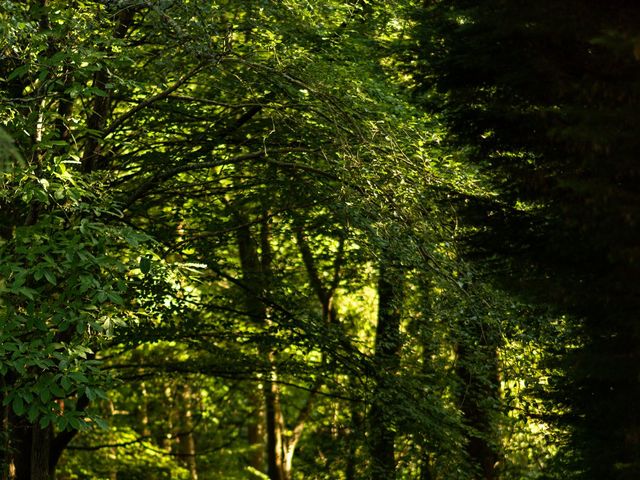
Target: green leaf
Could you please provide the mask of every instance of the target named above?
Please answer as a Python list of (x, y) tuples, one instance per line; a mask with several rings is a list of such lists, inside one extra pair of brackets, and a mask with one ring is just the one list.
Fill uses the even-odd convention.
[(12, 408), (16, 415), (21, 416), (25, 413), (26, 410), (24, 402), (22, 398), (18, 396), (15, 396), (12, 402)]
[(91, 94), (98, 96), (103, 96), (101, 97), (107, 96), (107, 92), (99, 88), (95, 87), (90, 87), (85, 90), (86, 93)]
[(98, 425), (99, 428), (103, 430), (107, 430), (108, 428), (108, 424), (104, 419), (100, 418), (93, 418), (94, 422)]
[(55, 274), (48, 270), (44, 270), (44, 275), (48, 282), (53, 285), (57, 285), (57, 279), (55, 275)]
[(40, 391), (40, 398), (43, 403), (48, 403), (52, 396), (50, 391), (49, 388), (42, 388), (44, 389)]
[(51, 391), (55, 397), (59, 398), (63, 398), (65, 395), (65, 391), (56, 383), (52, 383), (50, 387), (51, 387)]
[(24, 64), (14, 70), (7, 78), (8, 81), (21, 76), (28, 72), (30, 65), (28, 64)]
[(31, 300), (34, 300), (34, 294), (38, 292), (37, 291), (33, 289), (25, 287), (17, 288), (17, 292)]
[(94, 392), (91, 388), (87, 387), (85, 389), (85, 394), (90, 401), (96, 400), (95, 399), (96, 397)]
[(25, 282), (27, 277), (27, 273), (26, 271), (22, 271), (16, 275), (15, 279), (13, 283), (12, 288), (18, 288), (23, 286)]
[(27, 417), (30, 423), (34, 423), (36, 420), (39, 414), (40, 413), (37, 405), (36, 404), (32, 404), (29, 409), (27, 415)]
[(110, 301), (118, 305), (123, 305), (124, 301), (122, 297), (118, 294), (114, 292), (108, 292), (107, 295)]
[(56, 427), (61, 431), (66, 429), (68, 424), (68, 418), (65, 416), (58, 416), (53, 419), (54, 422)]
[(151, 267), (151, 260), (149, 257), (145, 256), (140, 259), (140, 269), (143, 274), (147, 274), (150, 271)]
[(79, 372), (70, 372), (69, 377), (73, 379), (77, 382), (80, 383), (80, 382), (84, 383), (88, 382), (88, 381), (87, 377), (83, 374)]
[(44, 416), (40, 418), (39, 424), (41, 428), (46, 428), (50, 424), (51, 420), (49, 416)]
[(84, 423), (79, 419), (75, 417), (71, 417), (67, 420), (69, 420), (69, 423), (73, 429), (80, 430), (84, 425)]
[(66, 377), (62, 377), (61, 381), (61, 385), (67, 393), (68, 392), (72, 389), (71, 388), (72, 384), (68, 377), (64, 376)]

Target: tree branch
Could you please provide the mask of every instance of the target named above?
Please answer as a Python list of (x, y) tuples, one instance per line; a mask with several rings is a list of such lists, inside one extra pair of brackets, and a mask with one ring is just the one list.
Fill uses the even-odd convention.
[(345, 236), (344, 232), (341, 232), (339, 238), (338, 250), (334, 259), (333, 266), (333, 277), (329, 289), (329, 293), (332, 297), (337, 288), (340, 280), (340, 273), (344, 260), (344, 256)]
[(172, 85), (161, 92), (150, 97), (132, 108), (113, 121), (111, 125), (104, 131), (104, 136), (105, 138), (119, 128), (126, 121), (140, 111), (154, 103), (168, 97), (172, 93), (185, 83), (205, 67), (207, 62), (199, 64), (180, 78)]
[(314, 151), (306, 148), (292, 147), (275, 149), (269, 151), (263, 150), (253, 152), (222, 160), (216, 160), (208, 162), (187, 163), (173, 168), (157, 174), (149, 180), (140, 186), (137, 190), (132, 193), (125, 203), (126, 209), (136, 201), (144, 196), (156, 186), (168, 180), (181, 173), (212, 168), (219, 166), (237, 164), (249, 160), (267, 157), (268, 155), (273, 154), (300, 152), (310, 152)]
[(70, 450), (95, 451), (106, 448), (114, 448), (123, 447), (139, 443), (142, 443), (146, 439), (151, 437), (149, 436), (143, 436), (134, 440), (123, 442), (106, 444), (92, 445), (86, 445), (78, 446), (72, 445), (66, 448)]
[(287, 448), (291, 448), (295, 447), (301, 436), (306, 422), (311, 414), (314, 401), (320, 390), (324, 382), (319, 378), (311, 388), (308, 396), (293, 425), (292, 433), (287, 440)]
[(307, 242), (305, 234), (303, 232), (303, 225), (301, 224), (296, 229), (296, 239), (309, 279), (311, 286), (323, 307), (327, 301), (329, 294), (322, 284), (319, 274), (314, 261), (313, 255)]
[[(56, 466), (61, 456), (65, 449), (69, 448), (68, 445), (79, 432), (77, 429), (70, 429), (61, 432), (55, 437), (51, 445), (49, 460), (49, 466), (52, 468)], [(88, 406), (90, 402), (89, 398), (85, 394), (80, 395), (76, 403), (76, 412), (83, 412)]]

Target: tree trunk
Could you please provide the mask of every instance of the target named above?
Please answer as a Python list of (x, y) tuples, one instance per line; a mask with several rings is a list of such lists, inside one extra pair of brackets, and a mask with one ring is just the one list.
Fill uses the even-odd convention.
[[(463, 343), (459, 344), (457, 348), (458, 360), (457, 374), (462, 382), (463, 389), (460, 407), (465, 424), (471, 429), (467, 445), (467, 453), (473, 465), (479, 473), (479, 478), (486, 480), (493, 480), (497, 477), (496, 466), (499, 456), (491, 440), (494, 436), (490, 415), (492, 402), (497, 402), (499, 398), (499, 390), (497, 356), (496, 348), (487, 344), (492, 342), (486, 337), (489, 326), (483, 326), (477, 334), (481, 339), (480, 346), (472, 347)], [(486, 378), (479, 378), (479, 374), (470, 370), (468, 365), (481, 365), (485, 368), (490, 367)]]
[[(351, 402), (350, 408), (351, 412), (350, 424), (350, 430), (348, 436), (348, 456), (346, 461), (345, 474), (345, 480), (357, 480), (357, 468), (358, 462), (357, 453), (358, 437), (357, 432), (361, 427), (362, 420), (360, 412), (360, 406), (355, 402)], [(350, 380), (353, 384), (353, 379)]]
[(264, 407), (265, 403), (260, 386), (259, 384), (256, 389), (253, 389), (249, 395), (249, 403), (252, 409), (252, 417), (248, 426), (248, 441), (250, 448), (249, 463), (251, 467), (257, 471), (262, 471), (264, 468), (264, 437), (265, 431), (264, 427), (265, 417)]
[[(109, 467), (109, 480), (117, 480), (118, 474), (117, 447), (112, 447), (108, 449)], [(141, 422), (143, 426), (142, 429), (143, 435), (146, 435), (145, 431), (148, 431), (148, 419), (146, 417), (147, 423), (143, 423), (147, 414), (147, 407), (146, 390), (144, 386), (144, 382), (142, 382), (142, 417)], [(115, 411), (113, 401), (109, 400), (107, 402), (108, 414), (110, 418), (113, 418)], [(114, 435), (110, 434), (109, 436), (110, 442), (114, 443), (117, 441)]]
[(187, 385), (183, 385), (180, 390), (182, 403), (180, 410), (181, 422), (181, 430), (179, 438), (180, 448), (180, 454), (190, 473), (190, 480), (198, 480), (196, 457), (196, 446), (193, 431), (194, 425), (192, 415), (192, 407), (193, 401), (191, 388)]
[(8, 449), (9, 447), (8, 456), (9, 473), (8, 478), (11, 480), (30, 480), (31, 476), (31, 449), (32, 445), (31, 438), (31, 426), (27, 424), (25, 420), (16, 416), (9, 408), (7, 425), (8, 424), (7, 432), (9, 436)]
[(392, 379), (399, 369), (401, 341), (400, 334), (400, 325), (403, 295), (403, 289), (404, 279), (401, 270), (392, 264), (392, 257), (388, 251), (384, 251), (381, 256), (379, 269), (378, 292), (379, 301), (378, 306), (378, 319), (376, 331), (375, 360), (377, 371), (377, 382), (374, 400), (369, 415), (369, 445), (371, 461), (371, 478), (375, 480), (394, 480), (396, 476), (396, 465), (394, 452), (395, 434), (390, 425), (391, 417), (388, 412), (389, 402), (387, 398), (393, 390)]
[[(271, 260), (267, 225), (262, 225), (261, 238), (262, 256), (258, 252), (257, 243), (252, 236), (246, 219), (237, 211), (238, 218), (241, 225), (237, 230), (236, 234), (242, 271), (242, 277), (245, 289), (244, 294), (247, 312), (251, 319), (259, 325), (267, 325), (267, 308), (261, 298), (266, 292), (268, 281)], [(283, 480), (282, 475), (283, 466), (282, 433), (278, 415), (280, 409), (279, 402), (279, 393), (274, 380), (275, 372), (270, 372), (264, 382), (264, 412), (266, 432), (267, 474), (271, 480)], [(260, 352), (269, 362), (273, 362), (272, 354), (268, 348), (261, 347)], [(251, 426), (261, 419), (263, 413), (259, 410), (255, 412), (258, 417)]]
[[(433, 338), (432, 328), (433, 322), (433, 317), (431, 303), (431, 293), (433, 290), (433, 285), (428, 277), (419, 284), (421, 295), (421, 300), (427, 321), (422, 326), (423, 330), (420, 334), (422, 350), (421, 354), (422, 358), (422, 362), (421, 371), (425, 378), (434, 373), (432, 361), (433, 348), (430, 342)], [(426, 435), (423, 435), (420, 444), (420, 458), (419, 463), (420, 475), (419, 480), (433, 480), (432, 469), (432, 454), (427, 443)]]
[(9, 438), (7, 460), (8, 472), (2, 477), (11, 480), (49, 480), (53, 478), (54, 469), (51, 465), (51, 454), (53, 438), (52, 427), (42, 428), (38, 425), (29, 424), (24, 418), (18, 417), (9, 411), (7, 421)]
[(420, 480), (432, 480), (433, 478), (431, 474), (431, 467), (430, 465), (431, 461), (429, 451), (423, 450), (420, 460)]
[(31, 475), (30, 480), (50, 480), (52, 477), (52, 472), (50, 472), (50, 455), (52, 436), (52, 431), (50, 426), (42, 428), (37, 424), (31, 426), (32, 437), (31, 454), (30, 458), (31, 468)]
[(267, 448), (267, 474), (271, 480), (285, 480), (283, 476), (283, 454), (282, 433), (279, 420), (279, 392), (276, 384), (270, 380), (265, 383), (265, 397)]

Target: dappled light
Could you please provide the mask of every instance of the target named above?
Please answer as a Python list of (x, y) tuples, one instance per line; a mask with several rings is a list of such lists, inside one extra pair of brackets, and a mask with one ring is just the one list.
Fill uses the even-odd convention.
[(640, 7), (621, 0), (606, 2), (485, 0), (383, 1), (133, 0), (0, 0), (0, 471), (3, 480), (163, 479), (490, 480), (551, 479), (630, 480), (640, 478), (640, 331), (636, 317), (640, 309), (640, 169), (637, 165)]

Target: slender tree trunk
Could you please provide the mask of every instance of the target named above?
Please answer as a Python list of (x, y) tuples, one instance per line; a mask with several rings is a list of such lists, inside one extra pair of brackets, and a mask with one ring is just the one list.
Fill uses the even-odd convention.
[[(113, 110), (114, 105), (108, 93), (107, 85), (110, 74), (106, 68), (102, 68), (95, 73), (93, 79), (92, 86), (105, 92), (105, 95), (97, 95), (93, 98), (91, 113), (86, 120), (87, 127), (96, 132), (103, 132), (107, 125), (107, 121)], [(88, 173), (101, 168), (105, 168), (108, 162), (104, 157), (103, 148), (104, 138), (104, 134), (96, 136), (89, 135), (84, 146), (84, 150), (82, 158), (82, 170)], [(114, 38), (124, 38), (133, 21), (133, 19), (138, 7), (129, 6), (121, 9), (117, 15), (118, 21), (114, 31)], [(106, 50), (110, 54), (110, 48)]]
[[(334, 303), (334, 296), (341, 277), (341, 271), (344, 259), (344, 249), (345, 239), (344, 235), (340, 235), (338, 247), (333, 263), (332, 277), (328, 285), (323, 284), (318, 268), (304, 231), (305, 227), (302, 219), (296, 218), (296, 241), (304, 263), (310, 285), (320, 303), (322, 324), (328, 327), (337, 323), (337, 313)], [(323, 382), (317, 381), (310, 393), (292, 428), (293, 434), (285, 438), (284, 447), (284, 455), (285, 459), (283, 473), (284, 480), (291, 479), (292, 463), (295, 449), (303, 431), (306, 420), (311, 413), (314, 400)], [(337, 440), (335, 415), (331, 428), (333, 439)], [(322, 362), (326, 361), (323, 356)]]
[[(266, 293), (271, 258), (268, 242), (268, 235), (267, 226), (263, 225), (261, 235), (262, 259), (258, 252), (257, 243), (252, 236), (246, 219), (238, 212), (239, 222), (242, 226), (237, 229), (237, 238), (243, 281), (245, 288), (245, 301), (247, 312), (254, 322), (260, 325), (267, 325), (267, 309), (260, 297)], [(264, 413), (266, 432), (267, 474), (271, 480), (282, 480), (282, 467), (283, 463), (282, 448), (282, 434), (278, 419), (279, 403), (279, 393), (274, 380), (275, 372), (269, 372), (264, 382)], [(273, 363), (272, 353), (266, 348), (261, 348), (260, 352), (269, 362)], [(253, 422), (259, 421), (262, 412), (258, 409), (255, 414), (260, 417)]]
[(266, 420), (267, 448), (267, 474), (271, 480), (285, 480), (283, 477), (283, 455), (282, 434), (278, 419), (279, 401), (279, 392), (275, 383), (270, 380), (265, 382)]
[[(315, 384), (291, 429), (291, 433), (285, 437), (286, 426), (282, 411), (276, 369), (272, 368), (263, 382), (264, 414), (264, 423), (266, 431), (267, 471), (270, 480), (290, 480), (292, 473), (292, 463), (296, 446), (301, 436), (306, 421), (311, 412), (319, 384)], [(251, 234), (248, 221), (241, 212), (236, 212), (240, 226), (236, 231), (243, 281), (245, 285), (245, 299), (247, 311), (251, 318), (260, 325), (268, 324), (267, 307), (260, 297), (268, 295), (268, 286), (271, 281), (271, 266), (272, 262), (269, 224), (266, 220), (261, 223), (259, 243), (260, 247), (260, 255), (258, 251), (258, 243)], [(328, 325), (336, 321), (336, 311), (333, 305), (333, 296), (338, 284), (343, 258), (344, 239), (340, 240), (338, 252), (334, 264), (333, 279), (328, 287), (323, 286), (312, 255), (301, 228), (296, 233), (299, 245), (312, 287), (317, 296), (321, 306), (323, 323)], [(257, 440), (260, 431), (258, 427), (260, 418), (249, 425), (249, 434), (250, 444)], [(275, 364), (274, 353), (267, 348), (263, 348), (261, 352), (271, 365)], [(254, 468), (263, 461), (261, 457), (253, 456), (251, 461)], [(261, 418), (262, 410), (255, 409)], [(267, 212), (263, 212), (263, 218), (268, 218)]]
[(166, 420), (164, 423), (165, 431), (171, 433), (171, 435), (162, 435), (160, 441), (161, 447), (174, 453), (175, 436), (174, 435), (177, 429), (176, 415), (174, 401), (175, 394), (170, 383), (169, 384), (165, 384), (163, 393), (166, 401)]
[(250, 466), (254, 469), (261, 472), (264, 468), (264, 432), (265, 413), (264, 411), (265, 401), (262, 394), (262, 389), (260, 385), (251, 391), (249, 395), (249, 402), (253, 413), (248, 426), (248, 441), (251, 449), (250, 453), (249, 462)]
[(390, 381), (399, 368), (401, 341), (400, 332), (404, 279), (401, 270), (393, 265), (393, 258), (388, 251), (383, 251), (379, 268), (378, 293), (379, 300), (378, 309), (378, 318), (376, 332), (375, 359), (378, 377), (374, 399), (369, 415), (369, 445), (371, 461), (371, 478), (375, 480), (394, 480), (396, 476), (395, 447), (395, 434), (390, 424), (391, 418), (388, 412), (388, 401), (384, 399), (394, 390)]
[[(118, 474), (117, 449), (116, 446), (109, 449), (107, 456), (109, 459), (109, 480), (117, 480)], [(148, 423), (144, 424), (144, 416), (147, 412), (146, 408), (147, 404), (146, 395), (146, 390), (143, 385), (142, 392), (142, 403), (143, 403), (141, 411), (142, 413), (143, 435), (145, 435), (145, 430), (148, 429)], [(113, 418), (115, 411), (114, 405), (112, 401), (108, 399), (107, 404), (109, 417)], [(116, 443), (115, 435), (110, 434), (109, 437), (111, 442)]]
[(141, 434), (143, 437), (147, 437), (151, 436), (151, 432), (149, 424), (149, 411), (148, 394), (145, 382), (140, 382), (140, 390), (141, 400), (138, 413), (140, 425), (141, 425)]
[(430, 465), (431, 460), (430, 458), (431, 456), (427, 450), (423, 450), (420, 460), (420, 475), (419, 480), (432, 480), (433, 478), (431, 474), (431, 470)]
[(295, 445), (293, 446), (288, 446), (284, 452), (283, 473), (283, 480), (290, 480), (292, 473), (292, 463), (295, 451)]
[[(10, 406), (4, 406), (2, 409), (2, 417), (0, 433), (1, 448), (0, 453), (2, 456), (0, 462), (1, 467), (2, 465), (2, 471), (0, 472), (2, 480), (7, 480), (9, 477), (9, 467), (11, 459), (9, 453), (10, 440), (9, 423), (9, 412)], [(5, 381), (4, 375), (0, 379), (0, 384), (4, 389)], [(2, 405), (4, 401), (4, 396), (0, 391), (0, 405)]]
[(356, 468), (358, 463), (357, 454), (357, 432), (362, 422), (362, 419), (357, 406), (354, 401), (350, 406), (351, 410), (351, 418), (350, 420), (351, 426), (348, 437), (349, 442), (348, 447), (348, 455), (345, 470), (345, 480), (357, 480), (357, 472)]
[(193, 434), (194, 425), (192, 416), (193, 398), (191, 389), (189, 385), (183, 385), (180, 390), (182, 403), (180, 410), (181, 420), (181, 430), (179, 438), (180, 448), (180, 453), (190, 473), (190, 480), (198, 480), (196, 456), (196, 449), (195, 438)]
[[(431, 304), (431, 294), (433, 286), (427, 278), (420, 286), (422, 307), (427, 319), (421, 326), (422, 330), (420, 335), (422, 350), (421, 354), (422, 360), (421, 373), (426, 377), (434, 372), (432, 361), (433, 348), (429, 341), (432, 339), (433, 318)], [(427, 444), (426, 437), (422, 437), (420, 447), (420, 458), (419, 462), (420, 474), (419, 480), (433, 480), (432, 469), (432, 455)]]
[[(496, 347), (488, 336), (489, 327), (478, 328), (477, 337), (481, 339), (479, 346), (474, 347), (461, 343), (457, 346), (458, 362), (457, 374), (463, 383), (460, 402), (460, 408), (465, 423), (472, 432), (469, 436), (467, 446), (467, 453), (471, 461), (478, 472), (478, 478), (486, 480), (493, 480), (497, 478), (496, 465), (499, 455), (491, 439), (494, 437), (491, 415), (492, 404), (499, 402), (498, 364)], [(468, 366), (483, 364), (483, 378), (480, 378), (478, 373), (471, 370)]]

